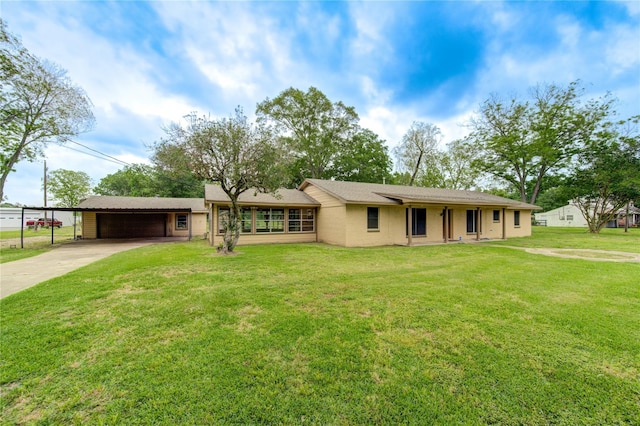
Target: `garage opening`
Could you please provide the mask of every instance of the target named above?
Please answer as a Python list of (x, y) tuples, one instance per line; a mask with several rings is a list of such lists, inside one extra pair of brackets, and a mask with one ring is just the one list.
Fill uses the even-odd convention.
[(99, 213), (96, 215), (97, 225), (97, 238), (142, 238), (163, 237), (167, 236), (167, 214), (125, 214)]

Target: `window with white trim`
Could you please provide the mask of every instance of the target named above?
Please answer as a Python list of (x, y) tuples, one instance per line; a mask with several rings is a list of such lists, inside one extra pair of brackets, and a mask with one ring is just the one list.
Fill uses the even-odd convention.
[(187, 230), (188, 228), (188, 218), (187, 214), (176, 214), (175, 217), (175, 226), (176, 230)]

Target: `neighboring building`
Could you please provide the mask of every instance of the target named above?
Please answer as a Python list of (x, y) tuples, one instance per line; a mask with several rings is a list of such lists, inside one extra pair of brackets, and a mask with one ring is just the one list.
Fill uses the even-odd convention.
[[(0, 229), (4, 230), (17, 229), (23, 228), (28, 220), (37, 220), (45, 217), (45, 211), (40, 210), (24, 209), (24, 224), (22, 221), (22, 207), (2, 207), (0, 210)], [(63, 226), (72, 226), (74, 223), (73, 212), (54, 211), (54, 218), (63, 222)], [(46, 212), (46, 217), (50, 219), (52, 214), (51, 210)]]
[(195, 236), (205, 237), (207, 230), (207, 211), (203, 198), (175, 198), (141, 197), (97, 196), (91, 196), (80, 203), (77, 207), (82, 213), (82, 239), (177, 237), (191, 238)]
[(543, 226), (556, 227), (580, 227), (587, 228), (588, 226), (587, 222), (582, 214), (581, 210), (576, 206), (570, 203), (569, 204), (546, 212), (539, 213), (535, 213), (535, 219), (536, 223)]
[[(558, 227), (577, 227), (588, 228), (588, 224), (581, 211), (577, 206), (570, 202), (567, 205), (545, 212), (535, 214), (535, 219), (536, 223), (543, 226)], [(608, 222), (606, 227), (611, 228), (624, 228), (627, 214), (627, 207), (624, 207), (616, 213), (616, 219)], [(636, 227), (640, 221), (640, 210), (631, 203), (629, 204), (629, 226)], [(609, 210), (613, 209), (609, 206)]]
[[(531, 211), (540, 207), (480, 192), (310, 179), (306, 179), (298, 190), (281, 189), (274, 195), (249, 192), (242, 194), (239, 201), (242, 208), (242, 231), (239, 244), (296, 242), (316, 241), (349, 247), (395, 245), (410, 245), (423, 243), (488, 239), (531, 236)], [(220, 244), (222, 240), (220, 217), (229, 211), (230, 200), (218, 185), (205, 185), (205, 202), (210, 212), (210, 227), (209, 240), (212, 245)]]
[(608, 222), (607, 227), (610, 228), (623, 228), (626, 226), (627, 218), (627, 212), (628, 214), (628, 227), (637, 227), (640, 223), (640, 208), (636, 207), (633, 202), (630, 202), (629, 205), (622, 208), (617, 212), (616, 219)]

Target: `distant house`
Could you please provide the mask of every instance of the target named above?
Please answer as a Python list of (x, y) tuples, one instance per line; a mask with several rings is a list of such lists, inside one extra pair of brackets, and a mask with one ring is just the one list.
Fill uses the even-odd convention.
[[(577, 227), (588, 228), (587, 222), (579, 208), (570, 201), (567, 205), (545, 212), (535, 214), (535, 221), (541, 225), (553, 227)], [(607, 223), (606, 227), (613, 228), (624, 227), (627, 215), (627, 206), (615, 212), (615, 218)], [(629, 204), (629, 226), (634, 227), (640, 223), (640, 210), (631, 203)], [(608, 209), (611, 211), (611, 207)]]
[[(281, 189), (275, 195), (244, 193), (240, 198), (242, 217), (240, 244), (296, 242), (316, 241), (349, 247), (396, 245), (410, 245), (433, 242), (465, 241), (530, 236), (532, 211), (539, 207), (481, 192), (308, 179), (297, 190)], [(218, 185), (205, 185), (205, 201), (210, 213), (209, 243), (216, 245), (222, 242), (222, 224), (220, 218), (229, 210), (230, 200)]]
[(535, 221), (541, 225), (552, 227), (580, 227), (587, 228), (588, 224), (581, 211), (578, 207), (571, 203), (566, 205), (546, 212), (535, 213)]
[(194, 236), (203, 237), (207, 231), (207, 211), (203, 198), (176, 198), (142, 197), (92, 196), (80, 202), (76, 209), (82, 212), (82, 239), (134, 238), (177, 237), (190, 238)]

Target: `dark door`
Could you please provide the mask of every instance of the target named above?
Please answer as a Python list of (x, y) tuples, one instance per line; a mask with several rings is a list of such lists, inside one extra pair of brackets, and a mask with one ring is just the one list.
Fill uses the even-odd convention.
[[(426, 208), (412, 208), (412, 236), (426, 236)], [(408, 236), (408, 209), (406, 212), (406, 232)]]
[(162, 237), (166, 236), (166, 214), (97, 214), (97, 238), (141, 238)]

